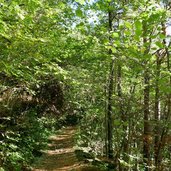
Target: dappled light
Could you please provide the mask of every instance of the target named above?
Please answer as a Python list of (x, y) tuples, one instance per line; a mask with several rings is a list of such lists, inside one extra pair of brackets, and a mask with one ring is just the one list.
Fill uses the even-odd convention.
[(77, 158), (75, 153), (74, 144), (75, 146), (74, 139), (74, 135), (76, 131), (76, 127), (68, 127), (62, 129), (61, 134), (52, 136), (49, 139), (50, 143), (48, 145), (48, 150), (44, 151), (43, 155), (39, 162), (37, 163), (36, 164), (35, 169), (32, 169), (32, 171), (81, 171), (82, 168), (86, 168), (89, 169), (89, 166), (86, 166), (83, 161), (81, 163)]
[(171, 171), (171, 37), (171, 0), (165, 0), (34, 0), (0, 0), (0, 7), (0, 139), (0, 171)]

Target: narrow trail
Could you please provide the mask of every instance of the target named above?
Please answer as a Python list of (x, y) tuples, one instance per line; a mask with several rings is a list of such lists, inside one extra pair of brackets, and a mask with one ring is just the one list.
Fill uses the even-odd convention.
[(52, 136), (48, 139), (50, 140), (49, 149), (46, 151), (45, 152), (40, 160), (36, 165), (33, 170), (34, 171), (79, 171), (81, 166), (81, 163), (78, 161), (74, 152), (74, 135), (76, 131), (76, 127), (68, 127), (63, 129), (59, 135)]

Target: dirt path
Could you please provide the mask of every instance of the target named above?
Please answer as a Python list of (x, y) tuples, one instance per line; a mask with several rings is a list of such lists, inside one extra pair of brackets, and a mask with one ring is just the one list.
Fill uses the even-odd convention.
[(78, 161), (74, 152), (74, 147), (73, 149), (74, 143), (74, 137), (73, 137), (76, 131), (76, 128), (74, 127), (66, 127), (68, 128), (64, 128), (59, 135), (51, 136), (50, 139), (49, 150), (45, 151), (45, 152), (40, 160), (36, 165), (36, 167), (32, 170), (35, 171), (76, 171), (80, 169), (81, 163), (79, 162)]

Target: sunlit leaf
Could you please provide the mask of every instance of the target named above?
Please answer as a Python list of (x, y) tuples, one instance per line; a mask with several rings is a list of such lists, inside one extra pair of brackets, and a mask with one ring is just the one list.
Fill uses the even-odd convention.
[(163, 48), (164, 46), (162, 42), (158, 41), (154, 43), (160, 48)]
[(113, 39), (114, 38), (118, 38), (119, 36), (119, 34), (115, 32), (113, 33), (112, 34)]
[(82, 6), (85, 2), (85, 0), (75, 0), (76, 2), (81, 4)]
[(136, 20), (134, 24), (135, 24), (135, 32), (136, 36), (138, 36), (139, 37), (142, 33), (142, 22), (138, 20)]
[(79, 17), (82, 17), (83, 15), (83, 13), (81, 9), (77, 9), (76, 11), (76, 15)]

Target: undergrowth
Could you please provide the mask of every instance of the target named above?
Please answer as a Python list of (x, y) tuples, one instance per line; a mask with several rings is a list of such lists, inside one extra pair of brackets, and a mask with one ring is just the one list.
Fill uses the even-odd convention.
[(21, 124), (19, 120), (17, 124), (14, 124), (16, 123), (11, 124), (11, 120), (14, 118), (9, 118), (2, 123), (0, 125), (1, 128), (3, 128), (4, 132), (1, 132), (0, 151), (0, 171), (21, 171), (26, 169), (29, 165), (35, 158), (36, 157), (40, 157), (42, 154), (41, 150), (46, 148), (48, 136), (54, 132), (57, 126), (58, 128), (59, 126), (56, 119), (51, 117), (49, 118), (44, 116), (40, 117), (37, 116), (36, 111), (32, 109), (26, 112), (25, 113), (21, 122)]

